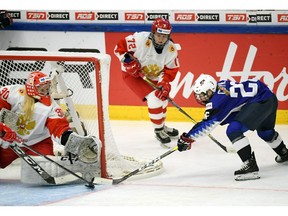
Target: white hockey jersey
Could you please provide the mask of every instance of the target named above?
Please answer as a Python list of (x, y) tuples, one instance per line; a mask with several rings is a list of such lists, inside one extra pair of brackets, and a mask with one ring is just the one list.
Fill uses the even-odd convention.
[[(173, 81), (179, 69), (178, 53), (175, 45), (170, 39), (164, 47), (161, 54), (157, 53), (154, 47), (151, 39), (149, 39), (150, 32), (137, 32), (132, 35), (126, 37), (118, 42), (114, 50), (115, 55), (119, 58), (120, 62), (124, 57), (125, 52), (131, 52), (139, 61), (141, 65), (142, 69), (142, 73), (150, 79), (155, 81), (159, 81), (164, 80), (168, 82)], [(122, 71), (126, 71), (122, 63)]]
[(60, 138), (63, 132), (70, 129), (69, 124), (65, 117), (63, 112), (60, 106), (52, 99), (52, 103), (49, 107), (45, 105), (40, 102), (36, 102), (34, 109), (34, 114), (32, 119), (26, 119), (25, 115), (21, 112), (25, 97), (24, 92), (25, 86), (21, 85), (11, 85), (0, 88), (0, 109), (5, 108), (12, 111), (18, 115), (17, 127), (17, 131), (15, 131), (18, 135), (20, 137), (24, 140), (27, 145), (32, 145), (37, 143), (53, 135), (56, 140)]

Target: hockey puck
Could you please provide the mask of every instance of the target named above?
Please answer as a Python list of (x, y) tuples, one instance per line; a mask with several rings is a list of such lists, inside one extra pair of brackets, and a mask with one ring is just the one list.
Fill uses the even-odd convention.
[(84, 185), (89, 188), (94, 189), (95, 187), (96, 186), (92, 183)]

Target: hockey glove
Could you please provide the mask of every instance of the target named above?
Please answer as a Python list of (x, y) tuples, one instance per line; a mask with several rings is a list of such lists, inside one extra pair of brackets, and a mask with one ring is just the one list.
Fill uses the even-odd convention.
[(127, 73), (132, 76), (136, 78), (140, 77), (139, 76), (140, 71), (141, 73), (141, 65), (139, 61), (129, 53), (126, 53), (124, 57), (125, 58), (123, 63), (123, 67), (124, 66)]
[(178, 150), (178, 151), (182, 152), (183, 151), (190, 150), (191, 148), (192, 143), (196, 140), (194, 140), (188, 137), (187, 133), (183, 133), (180, 137), (177, 142)]
[(7, 126), (5, 125), (6, 124), (0, 123), (0, 135), (1, 133), (0, 146), (3, 148), (8, 148), (9, 144), (10, 143), (16, 140), (17, 138), (17, 137), (16, 133)]
[(155, 91), (155, 96), (163, 101), (165, 101), (169, 95), (169, 94), (171, 90), (171, 86), (168, 82), (162, 81), (160, 82), (156, 85), (158, 89), (158, 90)]

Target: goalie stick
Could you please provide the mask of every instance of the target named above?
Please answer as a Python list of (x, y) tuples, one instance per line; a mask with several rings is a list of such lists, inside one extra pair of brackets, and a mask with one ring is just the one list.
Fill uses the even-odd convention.
[[(8, 146), (22, 159), (46, 181), (44, 182), (46, 182), (51, 185), (55, 185), (59, 184), (68, 183), (68, 181), (73, 181), (77, 179), (73, 178), (66, 179), (68, 178), (66, 178), (64, 182), (60, 176), (59, 178), (55, 177), (53, 177), (44, 170), (36, 161), (25, 152), (14, 142)], [(28, 146), (26, 144), (22, 143), (24, 147), (25, 146), (28, 149), (39, 155), (44, 157), (51, 162), (53, 161), (55, 163), (59, 166), (78, 178), (79, 178), (89, 184), (85, 185), (86, 186), (90, 188), (94, 188), (95, 186), (94, 187), (95, 184), (91, 182), (89, 182), (80, 176), (79, 176), (61, 165), (49, 158), (34, 150)]]
[[(217, 140), (210, 134), (208, 134), (208, 137), (214, 142), (223, 150), (228, 153), (235, 153), (235, 149), (231, 147), (227, 147), (222, 144)], [(183, 114), (187, 117), (195, 124), (197, 124), (197, 121), (194, 119), (186, 112), (177, 104), (169, 97), (167, 97), (167, 100), (174, 106)], [(141, 78), (145, 81), (156, 90), (158, 89), (156, 85), (149, 79), (147, 77), (140, 73)]]
[(72, 171), (60, 164), (48, 157), (37, 151), (26, 144), (24, 143), (21, 144), (26, 147), (28, 149), (40, 156), (55, 164), (61, 168), (68, 172), (79, 179), (87, 183), (88, 185), (88, 187), (90, 187), (94, 188), (94, 185), (106, 184), (110, 184), (111, 182), (111, 180), (102, 178), (96, 178), (92, 179), (92, 182), (90, 182), (85, 179), (74, 172)]
[(117, 179), (113, 179), (112, 182), (113, 185), (116, 185), (131, 177), (141, 171), (150, 166), (152, 166), (152, 165), (165, 157), (178, 150), (178, 146), (175, 146), (175, 147), (164, 153), (153, 160), (151, 162), (147, 163), (141, 167), (129, 173), (121, 178)]
[(34, 170), (49, 184), (51, 184), (55, 185), (56, 183), (55, 179), (46, 172), (39, 164), (26, 153), (14, 142), (10, 144), (9, 147), (11, 149), (22, 159)]
[(39, 152), (30, 147), (26, 144), (23, 142), (22, 141), (22, 145), (26, 148), (40, 156), (55, 164), (61, 168), (68, 172), (79, 179), (87, 183), (87, 185), (84, 185), (91, 188), (94, 188), (94, 185), (93, 180), (95, 179), (92, 179), (92, 182), (87, 181), (87, 180), (75, 173), (65, 167), (53, 160)]

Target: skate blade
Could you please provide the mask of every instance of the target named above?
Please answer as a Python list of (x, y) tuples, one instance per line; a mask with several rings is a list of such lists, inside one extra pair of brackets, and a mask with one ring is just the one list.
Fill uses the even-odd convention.
[(236, 181), (240, 181), (253, 180), (260, 179), (260, 177), (258, 173), (259, 172), (254, 172), (252, 173), (251, 173), (236, 175), (235, 178)]
[(171, 149), (172, 147), (171, 143), (160, 143), (160, 146), (167, 149)]
[(168, 136), (172, 139), (179, 139), (179, 135), (175, 136)]
[(156, 136), (155, 137), (159, 142), (161, 147), (168, 149), (172, 148), (172, 146), (171, 141), (166, 143), (162, 143), (160, 139)]
[(101, 178), (99, 177), (95, 177), (93, 181), (93, 184), (96, 185), (112, 185), (113, 181), (112, 179)]

